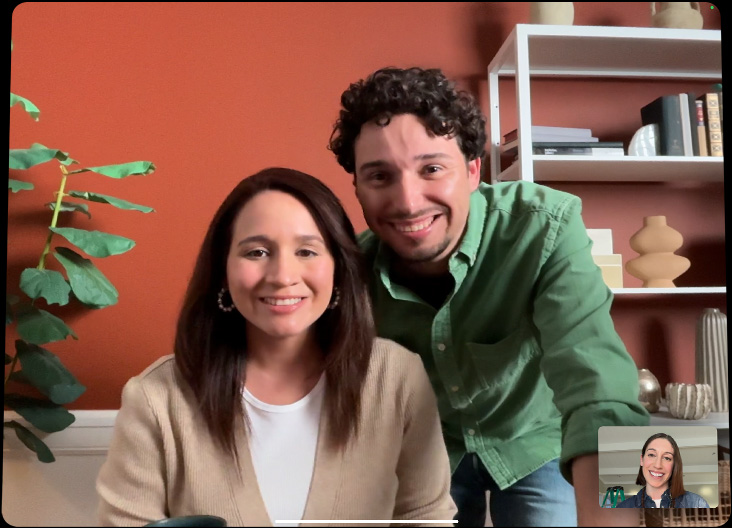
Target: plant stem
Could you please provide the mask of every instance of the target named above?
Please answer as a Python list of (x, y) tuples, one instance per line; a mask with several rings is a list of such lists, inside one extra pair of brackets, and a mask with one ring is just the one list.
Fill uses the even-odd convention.
[(18, 358), (18, 354), (16, 353), (12, 360), (12, 362), (8, 373), (4, 381), (4, 390), (12, 374), (16, 365)]
[[(59, 213), (64, 192), (68, 172), (65, 166), (59, 165), (60, 169), (63, 175), (61, 181), (59, 192), (58, 191), (50, 228), (56, 227)], [(50, 251), (51, 243), (54, 233), (49, 228), (49, 232), (46, 243), (38, 264), (37, 269), (42, 270), (45, 268), (45, 261), (46, 257)]]

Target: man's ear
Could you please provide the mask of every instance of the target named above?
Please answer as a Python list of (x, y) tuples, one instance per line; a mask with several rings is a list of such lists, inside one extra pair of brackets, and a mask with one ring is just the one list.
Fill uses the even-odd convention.
[(481, 158), (477, 158), (468, 162), (468, 175), (470, 186), (470, 191), (475, 191), (478, 187), (481, 180)]

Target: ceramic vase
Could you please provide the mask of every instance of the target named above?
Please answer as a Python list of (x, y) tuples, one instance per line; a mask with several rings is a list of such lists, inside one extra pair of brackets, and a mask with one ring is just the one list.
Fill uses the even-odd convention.
[[(698, 2), (675, 2), (661, 3), (651, 2), (651, 27), (690, 29), (702, 29), (703, 25), (703, 18), (700, 12), (700, 7)], [(660, 5), (656, 10), (656, 4)]]
[(669, 413), (676, 418), (692, 420), (699, 420), (705, 418), (711, 412), (712, 402), (712, 394), (711, 387), (707, 384), (694, 384), (670, 383), (666, 385), (666, 400), (668, 407)]
[(712, 412), (728, 412), (729, 406), (727, 328), (726, 315), (716, 308), (708, 308), (703, 310), (696, 327), (696, 348), (695, 352), (696, 366), (695, 379), (697, 383), (710, 384), (712, 391)]
[(683, 237), (679, 232), (667, 225), (666, 216), (649, 216), (643, 218), (644, 226), (630, 238), (630, 247), (641, 255), (626, 262), (625, 269), (633, 276), (643, 281), (643, 287), (654, 288), (662, 288), (675, 287), (673, 280), (690, 268), (690, 261), (686, 258), (673, 253), (683, 245)]
[(639, 389), (639, 400), (649, 413), (654, 413), (658, 411), (662, 395), (661, 394), (661, 387), (657, 378), (647, 369), (638, 369)]
[(574, 17), (574, 8), (572, 2), (530, 2), (530, 17), (529, 19), (531, 24), (545, 24), (568, 25), (572, 25)]

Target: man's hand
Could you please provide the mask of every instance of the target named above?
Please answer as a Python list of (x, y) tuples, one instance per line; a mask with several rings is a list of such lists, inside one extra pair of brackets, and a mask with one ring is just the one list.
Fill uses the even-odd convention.
[(640, 523), (640, 510), (633, 508), (604, 508), (600, 507), (598, 456), (594, 454), (580, 456), (572, 460), (572, 474), (577, 506), (577, 519), (579, 527), (607, 526), (609, 527), (622, 526), (638, 527)]

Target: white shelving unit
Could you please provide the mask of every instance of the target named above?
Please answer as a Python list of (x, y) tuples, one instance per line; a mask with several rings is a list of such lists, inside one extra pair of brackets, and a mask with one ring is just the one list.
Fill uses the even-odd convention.
[[(721, 31), (653, 28), (536, 25), (518, 24), (488, 66), (488, 77), (490, 104), (490, 133), (491, 181), (524, 180), (541, 182), (564, 181), (593, 181), (632, 182), (692, 180), (701, 181), (723, 181), (723, 159), (709, 157), (605, 157), (532, 155), (531, 134), (520, 133), (531, 130), (531, 77), (576, 77), (693, 80), (722, 81)], [(518, 161), (502, 173), (500, 163), (501, 141), (498, 78), (507, 76), (515, 77), (518, 120)]]
[[(531, 134), (521, 132), (531, 130), (531, 96), (530, 81), (532, 77), (578, 77), (590, 80), (605, 78), (688, 80), (718, 82), (722, 81), (721, 31), (654, 28), (539, 25), (518, 24), (503, 44), (488, 67), (488, 79), (490, 103), (490, 164), (491, 182), (524, 180), (543, 183), (560, 182), (724, 182), (724, 160), (720, 157), (654, 156), (606, 156), (532, 155)], [(518, 139), (518, 160), (505, 170), (501, 171), (501, 134), (499, 104), (499, 81), (501, 77), (515, 77)], [(695, 294), (726, 294), (726, 286), (690, 288), (613, 288), (615, 295), (634, 296), (654, 294), (672, 295)]]

